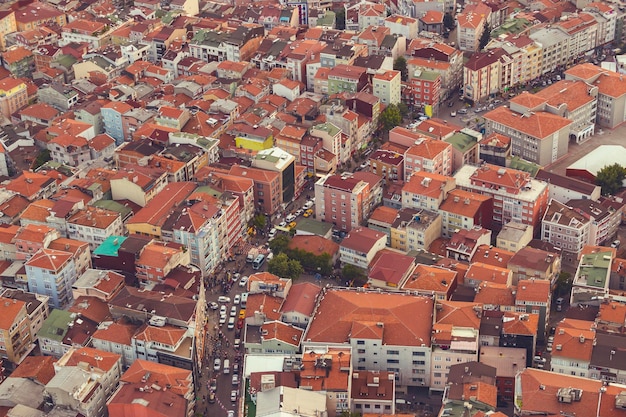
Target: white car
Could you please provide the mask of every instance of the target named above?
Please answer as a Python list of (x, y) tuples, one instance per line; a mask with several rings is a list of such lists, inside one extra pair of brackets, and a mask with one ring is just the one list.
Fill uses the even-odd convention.
[(235, 417), (235, 412), (232, 410), (228, 410), (227, 415), (227, 417)]
[(278, 231), (274, 228), (273, 228), (269, 231), (268, 236), (269, 237), (267, 238), (272, 239), (276, 236), (277, 232)]
[(235, 317), (231, 317), (228, 319), (228, 323), (227, 327), (229, 330), (233, 330), (235, 326)]
[(230, 317), (234, 317), (236, 316), (238, 311), (236, 306), (234, 304), (231, 308), (230, 313)]
[(220, 310), (220, 315), (225, 314), (226, 314), (227, 310), (227, 309), (226, 305), (221, 305)]
[(454, 111), (453, 110), (450, 114), (451, 117), (456, 117), (457, 113)]
[(240, 295), (238, 294), (234, 296), (233, 303), (234, 305), (238, 305), (240, 303), (241, 299)]
[(293, 214), (297, 217), (302, 215), (304, 211), (303, 209), (299, 209)]
[(218, 303), (214, 302), (210, 302), (212, 303), (209, 303), (209, 308), (213, 310), (215, 310), (219, 309), (219, 307)]
[(239, 379), (237, 374), (235, 372), (232, 376), (232, 384), (233, 386), (237, 386), (239, 383)]
[(217, 358), (214, 361), (214, 369), (215, 371), (219, 371), (221, 367), (221, 359)]
[(218, 323), (221, 325), (225, 324), (227, 319), (227, 318), (226, 314), (222, 315), (221, 315)]
[(231, 400), (232, 402), (236, 402), (237, 400), (237, 390), (232, 390), (231, 393)]
[(225, 296), (221, 296), (218, 298), (218, 302), (221, 303), (230, 303), (230, 298)]
[(287, 223), (291, 223), (292, 221), (296, 220), (297, 217), (293, 214), (288, 214), (290, 215), (287, 215), (285, 220), (286, 220)]
[(314, 202), (310, 200), (306, 202), (303, 206), (304, 209), (307, 210), (313, 207), (314, 203)]
[(286, 227), (287, 223), (285, 220), (283, 220), (277, 225), (280, 227)]
[(366, 169), (369, 165), (369, 161), (365, 161), (367, 162), (363, 162), (360, 166), (360, 169)]
[(239, 283), (240, 288), (241, 287), (245, 287), (249, 279), (249, 277), (247, 276), (243, 276), (245, 277), (242, 277)]

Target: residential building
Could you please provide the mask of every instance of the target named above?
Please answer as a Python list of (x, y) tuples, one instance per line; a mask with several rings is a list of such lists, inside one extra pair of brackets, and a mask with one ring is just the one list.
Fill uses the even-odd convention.
[(555, 200), (551, 200), (542, 220), (541, 233), (542, 240), (548, 242), (563, 251), (563, 259), (568, 262), (574, 262), (579, 256), (586, 245), (590, 244), (590, 238), (591, 220), (586, 216), (570, 207)]
[(404, 158), (402, 154), (389, 149), (378, 149), (371, 154), (368, 159), (371, 172), (385, 179), (396, 181), (396, 180), (403, 181), (404, 177)]
[(279, 177), (281, 203), (284, 205), (291, 203), (296, 195), (297, 179), (295, 164), (295, 157), (282, 149), (275, 147), (265, 150), (259, 151), (252, 161), (252, 167), (268, 171), (277, 172)]
[(621, 210), (617, 210), (613, 207), (606, 207), (598, 202), (585, 199), (576, 199), (574, 200), (569, 200), (566, 204), (574, 210), (588, 218), (590, 222), (588, 244), (596, 246), (609, 243), (617, 233), (619, 225), (621, 224), (622, 216)]
[[(399, 389), (409, 386), (429, 386), (431, 359), (430, 347), (433, 307), (432, 298), (393, 293), (389, 294), (374, 292), (330, 288), (325, 289), (303, 340), (303, 349), (312, 349), (319, 346), (350, 346), (352, 350), (353, 373), (369, 370), (389, 372), (393, 372)], [(343, 309), (337, 310), (336, 305), (341, 305)], [(423, 317), (415, 321), (414, 317)]]
[(121, 357), (122, 365), (125, 370), (137, 359), (137, 355), (133, 345), (133, 337), (138, 330), (139, 326), (119, 319), (117, 322), (107, 321), (100, 323), (97, 330), (93, 333), (92, 342), (94, 348), (107, 352), (115, 353)]
[(24, 7), (20, 8), (15, 17), (18, 31), (22, 31), (34, 29), (40, 26), (45, 26), (49, 24), (56, 24), (60, 27), (64, 26), (67, 22), (66, 14), (62, 11), (49, 4), (36, 1)]
[(534, 230), (532, 226), (525, 224), (519, 223), (514, 220), (503, 225), (497, 236), (496, 247), (507, 251), (517, 252), (528, 245), (533, 238), (534, 234)]
[(107, 134), (115, 139), (116, 145), (120, 145), (125, 141), (125, 136), (123, 122), (123, 114), (124, 114), (132, 109), (131, 105), (124, 102), (116, 101), (112, 101), (101, 107), (101, 111), (104, 128)]
[(477, 261), (472, 261), (464, 277), (464, 285), (472, 287), (478, 290), (483, 283), (491, 283), (503, 285), (507, 287), (511, 287), (512, 277), (512, 272), (507, 268), (492, 265)]
[(513, 401), (515, 385), (515, 378), (517, 374), (525, 369), (526, 359), (526, 350), (521, 348), (508, 348), (496, 346), (481, 346), (480, 351), (480, 363), (490, 366), (496, 369), (496, 378), (497, 394), (505, 401)]
[(12, 300), (23, 301), (26, 305), (26, 313), (27, 313), (30, 325), (30, 333), (33, 340), (35, 338), (49, 314), (49, 308), (48, 304), (49, 298), (35, 293), (28, 292), (22, 289), (16, 289), (6, 288), (1, 292), (1, 296)]
[(6, 49), (6, 44), (5, 35), (12, 33), (17, 32), (17, 27), (15, 14), (16, 14), (14, 10), (4, 10), (0, 15), (0, 50), (5, 51)]
[(467, 363), (478, 360), (479, 334), (477, 329), (469, 327), (461, 327), (453, 325), (435, 323), (433, 326), (431, 362), (431, 378), (430, 391), (443, 391), (446, 387), (450, 370), (451, 364)]
[(72, 347), (85, 347), (90, 343), (92, 334), (97, 328), (97, 324), (85, 317), (80, 317), (79, 314), (57, 309), (53, 309), (48, 317), (44, 322), (40, 331), (37, 335), (40, 350), (43, 355), (47, 355), (59, 358)]
[(105, 394), (100, 383), (92, 374), (89, 370), (84, 370), (78, 367), (65, 367), (56, 370), (55, 375), (46, 385), (45, 390), (45, 395), (56, 408), (69, 409), (86, 417), (96, 417), (104, 412), (106, 400)]
[(611, 266), (614, 256), (614, 249), (610, 248), (594, 247), (587, 247), (580, 258), (576, 272), (573, 278), (570, 305), (575, 306), (582, 303), (592, 302), (597, 305), (602, 299), (608, 295), (608, 287), (610, 279)]
[(261, 212), (274, 215), (280, 208), (282, 203), (282, 193), (280, 173), (255, 168), (236, 165), (232, 165), (228, 174), (245, 179), (251, 179), (254, 183), (254, 207)]
[(442, 77), (439, 72), (422, 69), (416, 69), (409, 73), (408, 79), (402, 91), (402, 101), (411, 107), (422, 108), (431, 107), (433, 110), (436, 109), (441, 101), (442, 94), (441, 93)]
[(67, 111), (78, 103), (79, 94), (78, 91), (71, 87), (58, 83), (52, 83), (52, 84), (39, 88), (37, 94), (39, 101), (50, 105), (56, 109), (63, 112)]
[(434, 173), (420, 172), (414, 172), (402, 188), (402, 208), (426, 209), (433, 211), (438, 211), (441, 204), (446, 198), (448, 193), (456, 187), (455, 178)]
[[(280, 309), (281, 315), (281, 321), (290, 324), (301, 327), (307, 327), (313, 315), (321, 289), (321, 288), (314, 284), (305, 282), (292, 285)], [(312, 238), (315, 236), (309, 236), (306, 238)], [(300, 237), (295, 235), (294, 239)]]
[(491, 231), (478, 226), (469, 230), (465, 229), (461, 229), (457, 232), (453, 234), (445, 249), (446, 251), (446, 257), (462, 262), (469, 263), (479, 246), (484, 244), (489, 245), (491, 240)]
[(449, 374), (442, 400), (445, 404), (440, 408), (445, 408), (450, 410), (451, 415), (461, 415), (470, 409), (477, 414), (482, 414), (498, 416), (499, 412), (494, 412), (497, 405), (496, 382), (496, 369), (490, 366), (474, 361), (463, 363), (451, 365)]
[(442, 236), (449, 238), (459, 229), (473, 229), (476, 225), (490, 230), (493, 213), (493, 199), (489, 196), (463, 190), (459, 189), (453, 189), (448, 194), (446, 198), (439, 207), (439, 212), (442, 218)]
[(539, 280), (546, 280), (553, 285), (561, 269), (561, 257), (559, 253), (553, 252), (549, 252), (529, 246), (525, 246), (518, 250), (509, 261), (507, 266), (513, 273), (513, 285), (517, 285), (519, 281), (532, 279)]
[(434, 241), (441, 236), (442, 216), (436, 212), (423, 209), (418, 210), (409, 208), (404, 208), (399, 210), (397, 215), (393, 220), (390, 227), (390, 247), (399, 250), (406, 252), (422, 250), (427, 250)]
[(26, 82), (25, 84), (23, 80), (16, 78), (8, 77), (0, 80), (0, 111), (6, 118), (10, 118), (12, 114), (24, 107), (26, 107), (28, 103), (28, 95)]
[(67, 252), (42, 248), (35, 253), (25, 264), (28, 281), (29, 291), (50, 297), (50, 304), (56, 308), (62, 308), (70, 304), (73, 299), (71, 287), (77, 278), (77, 274), (73, 255)]
[(457, 272), (436, 266), (431, 266), (418, 263), (413, 272), (405, 282), (401, 289), (407, 291), (411, 291), (418, 294), (426, 296), (432, 295), (436, 301), (445, 300), (449, 300), (457, 287)]
[(411, 40), (407, 48), (407, 52), (412, 58), (407, 59), (407, 67), (410, 74), (417, 70), (428, 71), (432, 71), (440, 74), (441, 80), (440, 101), (447, 100), (451, 98), (463, 81), (463, 52), (443, 42), (438, 42), (434, 39), (418, 38), (410, 38)]
[(504, 168), (487, 164), (478, 167), (466, 165), (460, 168), (455, 175), (455, 180), (458, 188), (491, 196), (494, 200), (494, 207), (493, 224), (496, 229), (500, 229), (506, 223), (513, 221), (531, 225), (536, 229), (538, 228), (548, 205), (548, 188), (546, 183), (532, 179), (528, 173), (508, 168)]
[(358, 267), (367, 270), (377, 253), (385, 248), (387, 239), (386, 234), (372, 230), (368, 228), (359, 226), (351, 230), (341, 243), (340, 248), (340, 261), (345, 264), (350, 264)]
[(511, 138), (495, 133), (489, 135), (482, 138), (479, 142), (479, 156), (480, 160), (493, 165), (506, 166), (506, 161), (511, 157)]
[(374, 95), (379, 98), (384, 105), (395, 104), (399, 104), (401, 99), (401, 75), (400, 71), (390, 70), (385, 71), (378, 71), (372, 78), (372, 90)]
[(457, 20), (457, 45), (461, 51), (474, 52), (478, 52), (479, 41), (482, 35), (482, 33), (485, 27), (485, 19), (489, 17), (471, 11), (468, 12), (460, 13), (456, 16)]
[(341, 230), (348, 231), (360, 225), (362, 221), (368, 217), (370, 212), (370, 207), (366, 202), (369, 198), (371, 190), (368, 182), (356, 179), (354, 176), (346, 175), (328, 175), (319, 179), (315, 184), (316, 212), (316, 218), (333, 224)]
[(415, 258), (410, 256), (387, 249), (383, 249), (375, 256), (368, 271), (368, 285), (373, 288), (394, 289), (400, 288), (412, 273), (415, 267)]
[(13, 299), (0, 296), (0, 304), (2, 307), (3, 315), (0, 324), (0, 335), (2, 335), (2, 340), (0, 343), (0, 357), (8, 360), (14, 367), (20, 364), (27, 355), (34, 349), (33, 336), (31, 333), (31, 325), (26, 303), (23, 301), (13, 298)]
[(113, 392), (117, 386), (122, 372), (122, 364), (120, 355), (88, 347), (81, 348), (72, 348), (63, 355), (54, 365), (55, 371), (58, 372), (65, 368), (71, 368), (75, 367), (87, 372), (90, 372), (92, 377), (97, 380), (104, 392), (105, 398), (108, 398)]
[(552, 286), (550, 280), (536, 279), (531, 279), (519, 280), (517, 283), (517, 291), (515, 295), (515, 308), (517, 312), (537, 314), (538, 318), (538, 322), (537, 337), (539, 341), (544, 341), (550, 317), (550, 308), (552, 300)]
[(115, 296), (125, 284), (124, 276), (116, 272), (110, 270), (94, 269), (88, 269), (76, 280), (72, 286), (72, 291), (74, 300), (82, 296), (95, 297), (105, 302), (107, 302)]
[(395, 410), (396, 384), (394, 372), (384, 371), (360, 370), (352, 372), (351, 381), (351, 410), (356, 413), (373, 414), (388, 414), (395, 415)]
[(611, 383), (623, 384), (626, 380), (623, 357), (624, 352), (623, 347), (624, 340), (623, 335), (607, 334), (596, 332), (594, 338), (594, 345), (589, 366), (588, 377), (592, 379), (599, 380), (606, 384)]
[(583, 377), (587, 377), (593, 349), (595, 337), (595, 332), (593, 328), (594, 323), (581, 320), (564, 319), (557, 327), (554, 337), (553, 348), (550, 363), (551, 371), (557, 373)]
[(122, 235), (124, 231), (122, 219), (120, 213), (87, 205), (84, 209), (78, 211), (67, 219), (68, 236), (72, 239), (88, 242), (91, 250), (95, 250), (107, 237), (114, 235)]
[(328, 74), (328, 94), (330, 95), (342, 92), (356, 93), (362, 91), (366, 85), (368, 80), (366, 69), (359, 67), (351, 66), (343, 64), (339, 64), (331, 68)]
[[(410, 145), (404, 155), (404, 177), (407, 181), (413, 173), (420, 171), (448, 176), (452, 175), (452, 145), (443, 141), (420, 137), (419, 135), (411, 135), (408, 131), (403, 133), (407, 136), (415, 136), (415, 141)], [(394, 130), (403, 128), (396, 127), (390, 131), (390, 141)]]
[(464, 165), (476, 165), (479, 161), (479, 150), (478, 143), (482, 138), (482, 134), (476, 131), (466, 128), (465, 128), (460, 131), (455, 133), (446, 139), (444, 141), (452, 145), (452, 168), (453, 172), (457, 171)]

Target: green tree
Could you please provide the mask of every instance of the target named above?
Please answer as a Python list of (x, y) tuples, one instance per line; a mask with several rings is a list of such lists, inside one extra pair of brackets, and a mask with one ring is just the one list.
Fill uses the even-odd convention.
[(402, 116), (399, 109), (397, 105), (393, 104), (389, 104), (386, 108), (380, 115), (381, 125), (382, 129), (387, 132), (397, 126), (401, 124), (402, 120)]
[(409, 113), (409, 109), (406, 103), (402, 102), (400, 102), (397, 106), (400, 112), (400, 113), (403, 118), (407, 117)]
[(363, 286), (367, 281), (367, 277), (365, 271), (362, 269), (350, 264), (346, 264), (342, 269), (342, 278), (347, 281), (348, 281), (351, 286)]
[(596, 174), (596, 184), (602, 186), (602, 195), (609, 195), (614, 194), (622, 187), (622, 183), (626, 175), (626, 169), (617, 163), (605, 166)]
[(289, 278), (293, 280), (297, 279), (304, 271), (300, 262), (294, 259), (289, 259), (285, 253), (280, 253), (268, 262), (268, 272), (283, 278)]
[(258, 214), (260, 215), (256, 215), (253, 219), (253, 225), (258, 229), (264, 229), (266, 225), (266, 216), (262, 214)]
[(401, 73), (401, 77), (402, 81), (406, 81), (408, 77), (408, 71), (407, 62), (404, 56), (400, 56), (394, 61), (393, 68), (394, 70), (402, 72)]
[(455, 28), (456, 24), (454, 18), (451, 13), (447, 12), (448, 13), (445, 13), (443, 21), (444, 27), (448, 29), (448, 30), (452, 30)]
[(570, 292), (572, 286), (571, 275), (569, 272), (561, 271), (557, 278), (555, 292), (557, 297), (567, 294)]
[(47, 162), (51, 160), (50, 154), (49, 150), (45, 149), (40, 152), (34, 161), (32, 169), (35, 170)]
[(345, 30), (345, 8), (342, 7), (335, 10), (334, 9), (335, 15), (335, 25), (336, 29), (341, 30)]
[(288, 235), (283, 234), (279, 234), (281, 235), (276, 236), (273, 240), (269, 242), (269, 246), (273, 253), (278, 254), (283, 253), (286, 251), (289, 244), (291, 240)]
[(487, 45), (490, 39), (491, 30), (490, 26), (486, 21), (479, 42), (479, 51), (483, 50)]

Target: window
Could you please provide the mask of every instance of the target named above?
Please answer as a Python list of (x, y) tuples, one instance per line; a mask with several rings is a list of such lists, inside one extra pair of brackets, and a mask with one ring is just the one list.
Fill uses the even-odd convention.
[(390, 355), (399, 355), (399, 351), (397, 350), (387, 350), (387, 354)]
[(399, 364), (399, 360), (395, 359), (389, 359), (388, 358), (387, 363), (395, 364)]
[(363, 340), (358, 340), (357, 343), (357, 345), (364, 345), (365, 343), (365, 341)]

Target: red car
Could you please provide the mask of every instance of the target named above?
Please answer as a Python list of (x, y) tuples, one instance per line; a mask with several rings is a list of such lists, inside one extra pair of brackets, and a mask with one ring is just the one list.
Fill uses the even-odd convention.
[(240, 318), (237, 322), (236, 326), (238, 330), (239, 329), (242, 329), (244, 323), (244, 319), (242, 319)]

